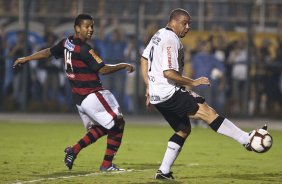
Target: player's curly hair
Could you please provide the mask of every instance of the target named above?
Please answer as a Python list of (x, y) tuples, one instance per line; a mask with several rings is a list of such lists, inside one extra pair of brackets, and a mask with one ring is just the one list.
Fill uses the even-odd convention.
[(75, 18), (74, 25), (75, 26), (79, 26), (83, 20), (89, 20), (93, 21), (93, 17), (91, 15), (87, 14), (80, 14)]
[(172, 10), (169, 17), (169, 22), (172, 20), (178, 19), (178, 17), (182, 15), (186, 16), (191, 17), (189, 13), (187, 13), (189, 12), (185, 10), (180, 8), (175, 8), (177, 9)]

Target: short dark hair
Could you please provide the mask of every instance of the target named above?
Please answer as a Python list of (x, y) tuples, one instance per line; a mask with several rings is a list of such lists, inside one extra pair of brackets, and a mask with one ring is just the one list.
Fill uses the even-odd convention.
[(183, 15), (186, 16), (191, 17), (189, 13), (187, 13), (189, 12), (185, 10), (180, 8), (179, 8), (172, 10), (169, 17), (169, 22), (172, 20), (174, 20), (178, 18), (178, 17)]
[(83, 20), (92, 20), (93, 22), (93, 19), (91, 15), (87, 14), (80, 14), (75, 18), (74, 25), (75, 26), (80, 25)]

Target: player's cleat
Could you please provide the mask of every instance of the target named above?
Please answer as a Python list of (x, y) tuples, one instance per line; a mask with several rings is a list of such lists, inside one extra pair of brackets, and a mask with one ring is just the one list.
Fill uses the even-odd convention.
[(247, 144), (243, 144), (243, 145), (247, 151), (253, 151), (251, 145), (250, 141), (252, 138), (254, 134), (251, 134), (255, 131), (254, 130), (250, 132), (249, 133), (249, 142)]
[(267, 128), (268, 128), (266, 124), (260, 129), (267, 130)]
[(170, 180), (174, 179), (173, 174), (172, 176), (172, 172), (170, 172), (166, 174), (162, 173), (162, 171), (160, 170), (158, 170), (155, 175), (155, 179), (159, 179), (162, 180), (163, 179)]
[(64, 161), (66, 166), (70, 169), (68, 170), (71, 170), (75, 159), (76, 159), (76, 155), (73, 150), (72, 147), (68, 147), (63, 151), (66, 153)]
[(110, 165), (112, 166), (106, 167), (100, 166), (100, 170), (101, 172), (105, 172), (120, 171), (125, 171), (125, 169), (119, 168), (114, 164)]
[(250, 143), (245, 144), (243, 145), (247, 151), (253, 151)]

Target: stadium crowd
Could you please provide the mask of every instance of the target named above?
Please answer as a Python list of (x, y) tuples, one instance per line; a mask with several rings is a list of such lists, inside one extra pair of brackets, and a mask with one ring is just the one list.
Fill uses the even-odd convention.
[[(282, 115), (282, 37), (278, 30), (274, 39), (262, 38), (258, 44), (255, 37), (251, 41), (250, 57), (248, 58), (247, 38), (240, 36), (230, 39), (226, 30), (231, 26), (221, 27), (215, 22), (206, 20), (210, 23), (205, 26), (211, 29), (205, 33), (193, 31), (193, 47), (185, 43), (187, 66), (185, 70), (190, 77), (195, 78), (199, 76), (209, 77), (212, 82), (211, 88), (201, 87), (193, 90), (206, 97), (208, 102), (219, 112), (224, 113), (258, 115), (272, 114), (277, 115)], [(28, 36), (29, 43), (25, 45), (25, 31), (16, 29), (7, 31), (6, 27), (0, 26), (0, 111), (6, 111), (23, 110), (24, 104), (24, 88), (28, 89), (27, 94), (27, 106), (24, 110), (37, 111), (49, 111), (60, 112), (73, 111), (72, 98), (70, 92), (70, 87), (63, 73), (64, 62), (53, 58), (48, 61), (30, 62), (28, 68), (27, 87), (23, 84), (24, 71), (11, 69), (14, 59), (54, 44), (60, 36), (69, 34), (68, 30), (59, 33), (55, 31), (53, 26), (46, 25), (43, 36), (39, 36), (31, 32)], [(104, 16), (108, 18), (97, 20), (98, 24), (91, 42), (97, 53), (106, 63), (113, 64), (122, 60), (139, 66), (140, 54), (154, 32), (167, 21), (162, 19), (163, 11), (168, 13), (171, 1), (162, 4), (162, 8), (155, 7), (157, 2), (146, 0), (148, 5), (144, 13), (159, 10), (153, 18), (148, 20), (144, 26), (144, 31), (138, 35), (131, 30), (121, 26), (124, 17), (130, 17), (135, 3), (126, 5), (131, 7), (120, 9), (121, 19), (109, 18), (105, 12), (116, 13), (106, 9), (107, 1), (100, 0), (97, 4), (95, 13), (99, 18)], [(101, 79), (106, 88), (113, 92), (122, 107), (126, 113), (135, 113), (135, 95), (139, 94), (139, 103), (143, 103), (144, 95), (144, 87), (142, 81), (138, 81), (140, 91), (136, 93), (135, 74), (127, 74), (124, 70)], [(208, 18), (217, 17), (216, 8), (220, 8), (221, 4), (216, 5), (206, 3)], [(68, 10), (71, 16), (75, 16), (78, 12), (77, 7), (78, 0), (68, 4)], [(48, 7), (41, 5), (38, 1), (38, 15), (45, 15)], [(6, 1), (0, 0), (4, 6), (0, 6), (0, 14), (6, 13), (4, 7)], [(10, 13), (19, 14), (13, 10), (11, 3), (18, 3), (14, 0), (9, 3), (11, 9)], [(196, 7), (191, 10), (192, 15), (197, 14)], [(187, 2), (192, 8), (196, 3)], [(187, 40), (191, 39), (188, 32)], [(282, 20), (278, 26), (282, 27)], [(186, 0), (182, 5), (186, 6)], [(223, 11), (227, 14), (231, 12)]]

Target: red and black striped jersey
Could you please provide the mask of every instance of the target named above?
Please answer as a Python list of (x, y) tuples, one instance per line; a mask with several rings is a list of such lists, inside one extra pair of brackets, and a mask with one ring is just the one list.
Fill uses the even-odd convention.
[(73, 95), (75, 103), (80, 105), (82, 101), (88, 94), (104, 89), (100, 80), (98, 73), (99, 69), (105, 65), (101, 58), (97, 56), (91, 46), (86, 43), (81, 41), (78, 37), (74, 36), (69, 37), (62, 40), (57, 44), (53, 46), (50, 50), (52, 55), (58, 58), (64, 58), (65, 65), (65, 72), (71, 84), (72, 90)]

